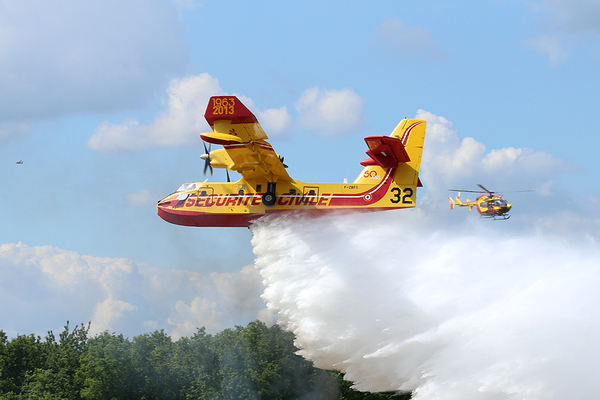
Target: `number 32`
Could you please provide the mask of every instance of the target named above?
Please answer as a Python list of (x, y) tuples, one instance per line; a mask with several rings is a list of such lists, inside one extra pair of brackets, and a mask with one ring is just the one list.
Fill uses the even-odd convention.
[(413, 190), (410, 188), (406, 188), (403, 190), (400, 188), (396, 187), (391, 189), (391, 192), (394, 193), (393, 196), (390, 200), (393, 203), (412, 204), (413, 202), (411, 198), (413, 195)]

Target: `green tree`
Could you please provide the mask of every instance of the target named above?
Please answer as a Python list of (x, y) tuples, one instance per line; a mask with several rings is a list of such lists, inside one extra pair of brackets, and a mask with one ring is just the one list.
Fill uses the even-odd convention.
[(80, 357), (86, 349), (89, 327), (76, 325), (70, 332), (68, 321), (57, 342), (55, 336), (51, 330), (41, 345), (43, 358), (40, 366), (29, 372), (22, 388), (22, 392), (27, 398), (44, 399), (56, 399), (75, 400), (80, 399), (80, 392), (82, 388), (81, 382), (75, 378), (80, 365)]
[(85, 399), (131, 399), (135, 397), (136, 388), (134, 387), (135, 373), (131, 357), (131, 343), (121, 335), (114, 335), (104, 332), (89, 340), (86, 352), (81, 355), (80, 362), (80, 367), (77, 373), (77, 379), (82, 382), (81, 397)]
[(185, 337), (175, 342), (162, 330), (134, 337), (131, 341), (120, 335), (104, 332), (88, 339), (89, 326), (76, 326), (71, 332), (68, 322), (58, 339), (50, 331), (43, 342), (40, 337), (19, 335), (10, 341), (4, 332), (0, 330), (0, 400), (49, 399), (71, 400), (88, 399), (108, 400), (135, 399), (145, 400), (162, 399), (232, 400), (237, 399), (284, 400), (293, 399), (311, 400), (410, 399), (410, 394), (399, 395), (392, 393), (363, 393), (353, 390), (341, 373), (319, 369), (296, 354), (293, 333), (282, 331), (278, 325), (269, 327), (256, 320), (245, 327), (237, 326), (212, 336), (202, 328), (189, 338)]
[(45, 355), (41, 343), (41, 337), (32, 335), (27, 336), (23, 335), (19, 335), (9, 341), (4, 331), (0, 331), (0, 393), (8, 398), (19, 395), (27, 376), (38, 368), (42, 367), (45, 361)]
[(387, 399), (400, 400), (411, 400), (411, 393), (382, 392), (377, 393), (367, 392), (363, 392), (357, 391), (351, 388), (352, 382), (343, 380), (344, 374), (340, 372), (336, 372), (339, 381), (340, 389), (341, 393), (340, 394), (339, 400), (383, 400)]
[(248, 324), (240, 333), (250, 351), (250, 355), (255, 363), (254, 367), (250, 372), (250, 377), (261, 399), (295, 399), (312, 392), (316, 389), (327, 398), (335, 398), (338, 392), (336, 380), (327, 373), (314, 368), (312, 364), (296, 354), (298, 350), (293, 344), (294, 337), (292, 333), (283, 331), (278, 325), (267, 327), (263, 322), (255, 321)]
[(176, 347), (174, 359), (174, 364), (185, 383), (181, 391), (182, 398), (189, 399), (205, 399), (212, 398), (220, 389), (219, 369), (220, 359), (217, 355), (214, 348), (214, 339), (211, 335), (206, 333), (205, 328), (200, 328), (194, 335), (189, 338), (185, 337), (179, 339), (176, 343)]
[(170, 337), (162, 330), (158, 330), (152, 333), (140, 335), (133, 338), (131, 349), (131, 356), (136, 376), (136, 384), (138, 388), (138, 398), (151, 399), (174, 399), (179, 398), (179, 392), (182, 386), (177, 374), (177, 370), (174, 366), (173, 359), (175, 346)]
[(259, 399), (254, 383), (250, 379), (251, 370), (255, 367), (254, 361), (250, 356), (248, 348), (241, 335), (243, 328), (237, 325), (234, 329), (225, 329), (214, 336), (214, 348), (218, 363), (218, 369), (216, 379), (219, 389), (213, 397), (215, 399), (231, 400), (239, 398), (249, 399)]

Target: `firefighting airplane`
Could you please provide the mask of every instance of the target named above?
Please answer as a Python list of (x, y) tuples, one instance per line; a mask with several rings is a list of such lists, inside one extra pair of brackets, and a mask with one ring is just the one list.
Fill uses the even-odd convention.
[(234, 96), (215, 96), (210, 98), (205, 117), (214, 131), (200, 134), (201, 138), (210, 144), (222, 145), (223, 149), (207, 150), (201, 157), (205, 162), (205, 169), (220, 168), (241, 173), (241, 180), (223, 183), (201, 182), (185, 183), (174, 193), (159, 201), (157, 207), (158, 215), (167, 222), (187, 226), (210, 227), (248, 227), (252, 222), (265, 214), (298, 211), (320, 214), (338, 210), (356, 210), (366, 212), (415, 207), (417, 187), (422, 186), (418, 176), (425, 135), (426, 120), (403, 119), (389, 136), (365, 136), (368, 158), (360, 162), (365, 167), (353, 183), (307, 183), (293, 179), (288, 174), (282, 157), (275, 153), (256, 117)]

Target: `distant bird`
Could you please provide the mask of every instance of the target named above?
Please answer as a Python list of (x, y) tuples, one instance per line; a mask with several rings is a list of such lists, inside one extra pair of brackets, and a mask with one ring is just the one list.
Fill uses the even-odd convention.
[(23, 160), (19, 160), (21, 161), (17, 161), (16, 164), (23, 164)]

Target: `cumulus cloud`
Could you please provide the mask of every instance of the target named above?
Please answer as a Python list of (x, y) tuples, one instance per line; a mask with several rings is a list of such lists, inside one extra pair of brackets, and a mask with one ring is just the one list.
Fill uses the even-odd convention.
[(283, 133), (291, 126), (292, 122), (292, 118), (288, 111), (286, 105), (278, 109), (270, 109), (260, 112), (257, 117), (260, 121), (261, 125), (267, 134), (279, 134)]
[[(87, 256), (49, 246), (31, 247), (21, 243), (0, 245), (0, 302), (11, 305), (3, 312), (3, 329), (10, 334), (35, 332), (43, 334), (50, 329), (59, 329), (68, 320), (75, 323), (91, 321), (91, 332), (96, 333), (106, 330), (115, 331), (131, 336), (146, 332), (150, 329), (164, 329), (175, 338), (193, 334), (197, 328), (203, 326), (212, 333), (236, 324), (245, 324), (258, 318), (269, 320), (264, 311), (264, 303), (259, 297), (263, 289), (260, 277), (252, 266), (243, 268), (239, 273), (205, 275), (189, 271), (163, 269), (136, 263), (130, 260)], [(36, 319), (29, 318), (35, 312)]]
[(538, 36), (525, 41), (525, 46), (539, 54), (548, 57), (551, 66), (556, 67), (566, 61), (571, 53), (585, 43), (590, 43), (597, 49), (600, 45), (600, 3), (593, 0), (542, 0), (531, 4), (533, 11), (540, 21), (539, 28), (541, 32)]
[(270, 137), (287, 133), (292, 124), (292, 118), (288, 111), (286, 106), (283, 106), (277, 109), (269, 109), (262, 111), (256, 104), (252, 98), (240, 94), (234, 93), (235, 96), (253, 113), (254, 113), (265, 132)]
[(379, 52), (386, 54), (390, 54), (398, 58), (405, 60), (416, 59), (416, 60), (439, 61), (446, 59), (448, 55), (437, 43), (431, 34), (425, 29), (419, 26), (413, 26), (405, 25), (400, 19), (391, 19), (383, 22), (372, 34), (371, 41), (373, 48)]
[(314, 130), (317, 133), (322, 135), (333, 136), (357, 130), (362, 128), (365, 120), (363, 108), (366, 101), (351, 89), (333, 90), (325, 90), (318, 87), (313, 87), (303, 92), (300, 99), (295, 103), (295, 108), (299, 115), (299, 124), (303, 127)]
[(427, 132), (421, 171), (421, 180), (427, 184), (428, 191), (439, 192), (457, 186), (465, 186), (464, 189), (475, 188), (476, 183), (499, 185), (503, 188), (492, 187), (491, 190), (504, 190), (541, 189), (548, 194), (557, 173), (571, 171), (573, 167), (547, 153), (533, 150), (535, 149), (509, 147), (487, 151), (486, 146), (472, 137), (461, 138), (451, 122), (445, 118), (423, 110), (419, 110), (416, 117), (427, 120)]
[(208, 332), (217, 332), (225, 328), (221, 319), (223, 313), (217, 310), (217, 303), (201, 297), (196, 297), (188, 304), (182, 300), (177, 301), (174, 307), (174, 311), (168, 319), (168, 323), (176, 327), (172, 335), (176, 337), (189, 336), (200, 326), (204, 326)]
[(140, 106), (152, 101), (154, 92), (173, 74), (179, 74), (188, 61), (189, 51), (183, 39), (183, 26), (174, 7), (167, 0), (93, 1), (95, 2), (73, 0), (55, 1), (30, 0), (14, 1), (2, 0), (0, 18), (0, 85), (2, 92), (0, 99), (0, 122), (14, 122), (33, 121), (81, 112), (107, 112)]
[[(120, 124), (116, 124), (106, 121), (99, 125), (87, 143), (88, 148), (102, 152), (127, 152), (139, 151), (157, 147), (181, 146), (199, 143), (199, 134), (211, 130), (204, 117), (209, 98), (213, 96), (226, 94), (221, 88), (218, 80), (207, 73), (197, 75), (173, 79), (168, 87), (164, 104), (165, 109), (149, 124), (144, 124), (133, 118), (128, 119)], [(243, 96), (238, 96), (243, 103), (254, 112), (267, 134), (274, 133), (279, 133), (287, 128), (291, 121), (286, 107), (261, 111), (256, 108), (252, 100)]]
[(167, 90), (166, 109), (151, 123), (146, 125), (133, 118), (125, 120), (122, 124), (116, 124), (106, 121), (99, 125), (87, 143), (88, 148), (103, 152), (134, 151), (144, 150), (155, 147), (188, 145), (198, 141), (198, 134), (210, 129), (203, 117), (210, 96), (223, 94), (217, 79), (205, 73), (199, 75), (172, 80)]
[(91, 321), (94, 321), (94, 332), (99, 332), (107, 330), (110, 330), (116, 320), (123, 318), (124, 316), (131, 317), (137, 309), (137, 307), (129, 303), (109, 297), (94, 306), (94, 312)]

